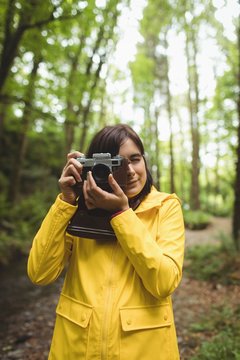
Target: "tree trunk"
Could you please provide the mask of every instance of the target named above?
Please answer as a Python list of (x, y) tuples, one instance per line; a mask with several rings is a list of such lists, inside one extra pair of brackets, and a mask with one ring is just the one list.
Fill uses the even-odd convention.
[(26, 93), (26, 102), (23, 114), (22, 121), (22, 126), (21, 131), (19, 135), (19, 142), (18, 149), (16, 157), (14, 169), (12, 171), (12, 179), (10, 183), (12, 185), (9, 187), (8, 198), (10, 203), (13, 204), (16, 202), (19, 194), (22, 169), (26, 153), (27, 147), (28, 132), (31, 121), (31, 106), (34, 98), (35, 82), (37, 76), (37, 72), (39, 65), (41, 61), (40, 57), (35, 57), (34, 59), (33, 68), (30, 76), (29, 83)]
[[(198, 93), (198, 80), (196, 64), (196, 49), (194, 35), (192, 34), (191, 44), (190, 43), (189, 34), (190, 33), (186, 32), (186, 39), (187, 37), (186, 46), (186, 53), (188, 68), (188, 78), (189, 86), (188, 93), (189, 109), (191, 129), (192, 143), (192, 171), (191, 182), (190, 201), (191, 209), (196, 210), (200, 209), (199, 184), (200, 161), (199, 152), (199, 139), (198, 116), (198, 108), (199, 104)], [(190, 54), (190, 46), (192, 44), (193, 55), (191, 58)]]
[(156, 110), (155, 113), (155, 132), (154, 130), (155, 136), (155, 140), (156, 164), (155, 162), (156, 168), (156, 187), (160, 192), (161, 186), (161, 181), (160, 164), (160, 152), (159, 135), (158, 123), (159, 115), (159, 111)]
[(94, 92), (98, 82), (100, 78), (100, 73), (104, 60), (101, 59), (98, 65), (98, 67), (95, 73), (94, 81), (93, 82), (90, 90), (90, 94), (88, 102), (88, 104), (84, 107), (82, 117), (82, 131), (80, 139), (80, 150), (81, 148), (84, 152), (86, 144), (86, 139), (87, 131), (89, 127), (89, 124), (88, 117), (93, 99), (94, 97)]
[[(167, 55), (166, 55), (165, 59), (166, 69), (166, 84), (167, 108), (169, 124), (170, 132), (169, 146), (170, 158), (170, 192), (173, 193), (175, 192), (174, 174), (175, 172), (174, 166), (175, 162), (174, 160), (173, 143), (173, 133), (172, 116), (172, 112), (171, 95), (170, 90), (169, 69), (169, 63)], [(166, 35), (165, 33), (164, 42), (164, 46), (167, 52), (168, 45)]]
[[(238, 101), (237, 105), (238, 117), (238, 141), (237, 152), (236, 173), (235, 187), (234, 192), (235, 196), (233, 214), (233, 225), (232, 229), (235, 246), (238, 251), (240, 251), (240, 59), (239, 57), (238, 68)], [(239, 56), (240, 54), (240, 27), (238, 27), (238, 44)]]
[(179, 171), (180, 173), (178, 178), (179, 184), (180, 194), (182, 201), (188, 203), (189, 201), (189, 195), (187, 179), (188, 177), (188, 171), (186, 168), (186, 158), (185, 143), (184, 138), (185, 140), (185, 135), (183, 129), (184, 129), (181, 114), (177, 110), (177, 115), (179, 124), (180, 140), (180, 147), (179, 158), (180, 162)]
[(234, 193), (235, 193), (234, 207), (233, 220), (233, 235), (235, 246), (238, 251), (240, 250), (240, 104), (238, 107), (239, 115), (238, 136), (237, 158), (236, 169), (236, 177)]
[[(77, 68), (82, 51), (83, 47), (85, 43), (85, 35), (82, 35), (80, 40), (80, 44), (77, 51), (75, 55), (72, 59), (71, 66), (71, 68), (68, 81), (68, 89), (67, 98), (66, 103), (67, 101), (67, 106), (66, 119), (64, 124), (65, 130), (65, 153), (68, 154), (71, 150), (73, 146), (74, 140), (75, 128), (78, 124), (77, 119), (75, 112), (73, 108), (74, 104), (73, 103), (73, 89), (72, 89), (74, 82), (74, 76), (75, 78), (77, 72)], [(80, 93), (80, 97), (82, 98), (82, 93)]]
[(217, 210), (218, 206), (217, 202), (218, 196), (220, 192), (220, 183), (219, 170), (220, 156), (221, 158), (220, 151), (220, 143), (221, 143), (219, 131), (219, 127), (217, 124), (216, 131), (216, 143), (217, 147), (216, 152), (216, 163), (214, 171), (215, 173), (215, 189), (214, 187), (215, 195), (215, 203), (214, 205)]

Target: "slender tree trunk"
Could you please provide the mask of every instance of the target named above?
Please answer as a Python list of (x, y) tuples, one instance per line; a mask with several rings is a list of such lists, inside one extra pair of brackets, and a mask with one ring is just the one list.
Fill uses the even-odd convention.
[[(236, 168), (236, 177), (234, 193), (235, 193), (234, 207), (233, 220), (233, 236), (235, 244), (236, 249), (240, 251), (240, 117), (239, 116), (238, 135), (237, 159)], [(240, 107), (239, 105), (239, 114), (240, 116)]]
[[(172, 107), (171, 100), (172, 102), (170, 90), (169, 69), (169, 63), (167, 55), (165, 58), (166, 68), (166, 87), (167, 105), (167, 109), (169, 122), (170, 134), (169, 144), (170, 160), (170, 192), (173, 193), (175, 192), (175, 185), (174, 181), (175, 165), (174, 157), (173, 144), (173, 134), (172, 113)], [(167, 51), (167, 49), (168, 45), (166, 35), (165, 33), (164, 42), (164, 46)]]
[(19, 135), (19, 140), (18, 151), (17, 151), (14, 169), (12, 171), (12, 179), (10, 183), (11, 185), (9, 189), (8, 198), (10, 203), (14, 204), (17, 200), (19, 194), (20, 184), (22, 169), (26, 153), (27, 147), (28, 132), (31, 121), (31, 112), (30, 108), (33, 101), (34, 95), (35, 82), (37, 75), (37, 71), (41, 60), (39, 57), (35, 57), (32, 71), (30, 77), (29, 83), (26, 94), (26, 102), (23, 114), (22, 121), (22, 126), (21, 131)]
[[(188, 66), (188, 76), (189, 88), (188, 93), (189, 109), (191, 129), (192, 141), (192, 172), (191, 181), (190, 202), (192, 210), (197, 210), (200, 208), (199, 187), (200, 157), (199, 156), (199, 140), (198, 117), (198, 106), (199, 102), (198, 97), (198, 79), (196, 65), (196, 51), (195, 40), (196, 39), (192, 38), (191, 44), (193, 48), (193, 59), (191, 58), (190, 53), (190, 42), (189, 35), (190, 34), (186, 33), (187, 40), (186, 47), (186, 54)], [(193, 76), (192, 73), (191, 68), (193, 71)], [(194, 95), (194, 99), (192, 98)]]
[(155, 161), (156, 169), (156, 187), (160, 192), (161, 186), (161, 181), (160, 164), (160, 152), (159, 135), (158, 121), (159, 119), (159, 112), (157, 109), (155, 112), (155, 132), (154, 130), (155, 136), (155, 141), (156, 163)]
[(7, 108), (7, 104), (2, 103), (1, 105), (0, 103), (0, 150), (2, 146), (2, 145), (4, 130), (4, 124)]
[(220, 140), (219, 127), (217, 124), (216, 133), (216, 147), (217, 145), (216, 154), (216, 163), (214, 171), (215, 173), (215, 190), (214, 188), (215, 194), (215, 208), (218, 208), (217, 199), (219, 195), (220, 187), (219, 169), (220, 155)]
[(237, 105), (238, 117), (238, 139), (237, 154), (236, 171), (235, 190), (234, 188), (235, 198), (234, 202), (233, 221), (233, 225), (232, 229), (235, 246), (238, 251), (240, 251), (240, 27), (238, 27), (238, 52), (239, 56), (238, 69), (238, 101)]
[(104, 85), (102, 90), (101, 93), (100, 108), (99, 117), (97, 122), (99, 126), (99, 128), (103, 128), (106, 124), (106, 119), (107, 109), (105, 100), (106, 96), (106, 84), (104, 80)]
[(184, 138), (185, 138), (183, 130), (183, 124), (181, 115), (178, 111), (177, 113), (178, 121), (179, 122), (180, 136), (180, 147), (181, 149), (179, 154), (180, 166), (180, 175), (178, 178), (181, 197), (182, 198), (184, 202), (189, 202), (188, 196), (189, 197), (188, 193), (189, 193), (187, 184), (186, 180), (187, 176), (185, 175), (186, 171), (186, 155)]
[(82, 118), (82, 131), (80, 139), (80, 149), (85, 149), (87, 131), (89, 127), (88, 115), (89, 117), (90, 110), (94, 96), (94, 92), (97, 85), (99, 81), (100, 77), (100, 73), (104, 60), (101, 59), (98, 65), (98, 67), (96, 71), (94, 80), (90, 90), (90, 94), (89, 98), (88, 103), (85, 107), (83, 111)]
[[(67, 105), (66, 118), (64, 125), (65, 129), (65, 152), (66, 154), (70, 152), (73, 146), (74, 140), (75, 129), (78, 124), (76, 114), (73, 108), (74, 107), (73, 98), (74, 94), (73, 93), (74, 79), (77, 73), (77, 68), (81, 55), (83, 47), (85, 43), (85, 35), (83, 35), (80, 40), (80, 44), (76, 53), (72, 60), (71, 64), (71, 68), (68, 81)], [(82, 93), (80, 93), (80, 96), (82, 100)]]

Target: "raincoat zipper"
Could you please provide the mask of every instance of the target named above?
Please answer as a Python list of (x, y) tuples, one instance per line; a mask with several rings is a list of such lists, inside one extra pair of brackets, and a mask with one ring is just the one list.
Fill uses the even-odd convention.
[(107, 285), (107, 292), (104, 310), (103, 323), (102, 333), (101, 350), (101, 360), (106, 360), (107, 358), (107, 346), (108, 342), (107, 341), (109, 326), (109, 318), (111, 313), (110, 308), (110, 303), (112, 308), (112, 295), (114, 286), (112, 282), (113, 278), (113, 272), (118, 246), (117, 242), (112, 249), (111, 261), (110, 272)]

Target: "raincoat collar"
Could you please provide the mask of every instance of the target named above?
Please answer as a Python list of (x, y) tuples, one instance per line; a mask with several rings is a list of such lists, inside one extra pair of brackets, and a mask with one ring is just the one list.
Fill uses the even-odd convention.
[(135, 212), (136, 213), (144, 212), (149, 210), (153, 208), (159, 208), (163, 205), (161, 204), (168, 199), (177, 199), (180, 203), (180, 200), (175, 193), (170, 194), (168, 193), (156, 191), (158, 190), (153, 186), (152, 185), (151, 191), (144, 199), (136, 209)]

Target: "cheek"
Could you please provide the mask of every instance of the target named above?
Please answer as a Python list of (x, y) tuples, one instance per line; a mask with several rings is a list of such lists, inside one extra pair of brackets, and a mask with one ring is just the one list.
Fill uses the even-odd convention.
[(142, 177), (144, 185), (145, 184), (147, 180), (147, 175), (145, 171)]
[(140, 177), (142, 182), (145, 183), (147, 179), (147, 174), (145, 168), (143, 169), (144, 168), (140, 168), (138, 173)]

